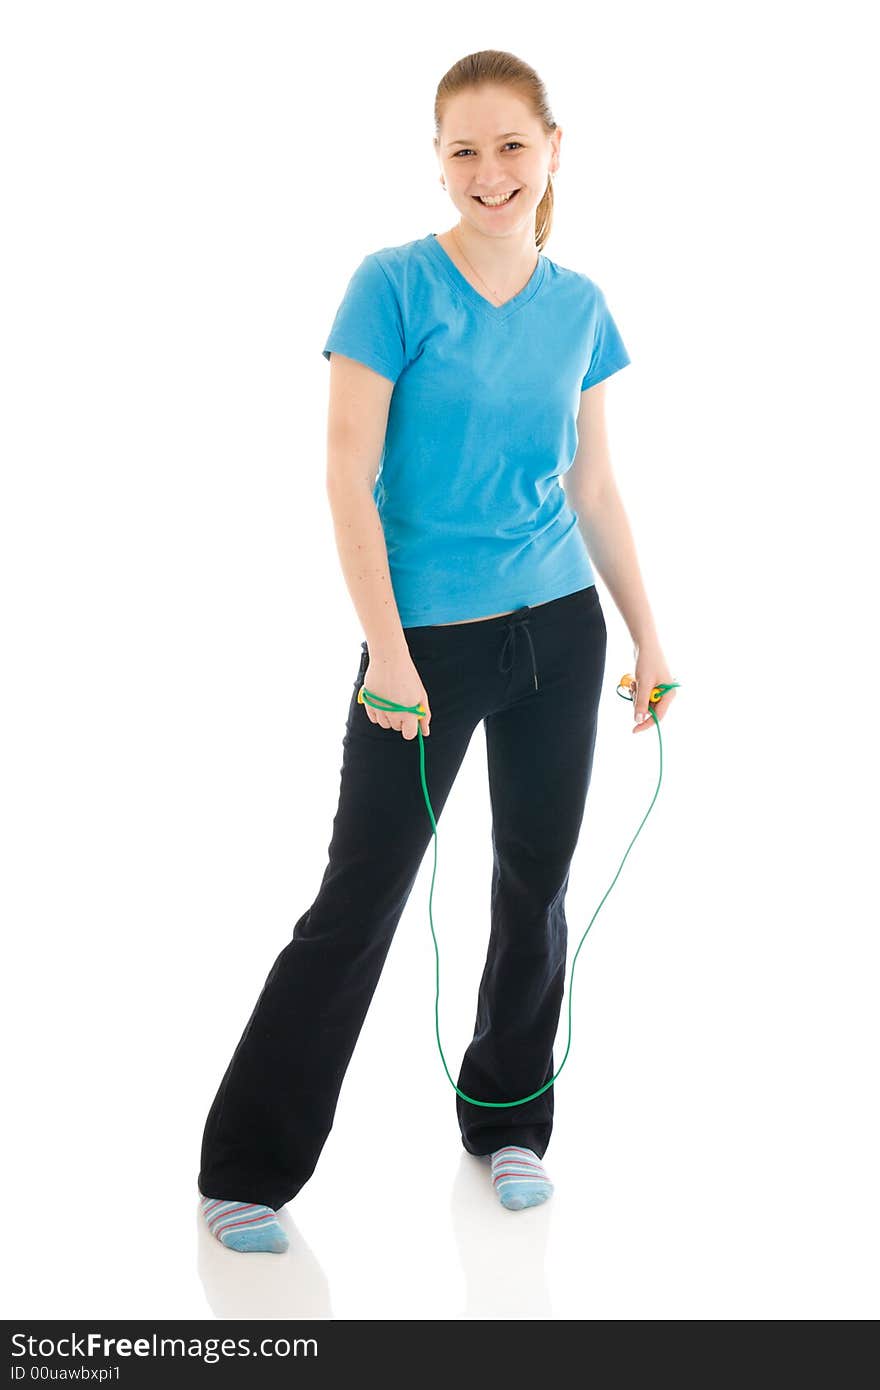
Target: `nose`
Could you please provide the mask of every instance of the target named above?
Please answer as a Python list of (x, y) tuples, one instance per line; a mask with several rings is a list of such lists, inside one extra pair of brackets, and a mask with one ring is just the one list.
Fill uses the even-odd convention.
[(502, 164), (497, 165), (485, 162), (478, 166), (473, 181), (477, 191), (490, 197), (505, 191), (514, 186), (509, 175)]

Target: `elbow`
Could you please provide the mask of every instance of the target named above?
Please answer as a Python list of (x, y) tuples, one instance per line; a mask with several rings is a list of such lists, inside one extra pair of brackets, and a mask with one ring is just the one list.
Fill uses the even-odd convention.
[(331, 507), (347, 506), (354, 502), (365, 500), (374, 501), (373, 494), (374, 484), (363, 474), (338, 473), (328, 470), (325, 481), (326, 493)]
[(364, 491), (372, 493), (379, 470), (378, 462), (363, 450), (332, 450), (328, 450), (325, 484), (328, 495), (344, 494), (348, 495), (355, 491)]

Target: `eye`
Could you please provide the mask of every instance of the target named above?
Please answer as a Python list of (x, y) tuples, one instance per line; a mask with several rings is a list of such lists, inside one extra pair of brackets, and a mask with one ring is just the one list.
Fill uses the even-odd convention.
[[(458, 151), (453, 155), (453, 159), (458, 158), (459, 155), (467, 153), (473, 153), (473, 151), (464, 147)], [(521, 148), (523, 147), (521, 143), (522, 142), (514, 141), (507, 142), (505, 147), (515, 145)]]

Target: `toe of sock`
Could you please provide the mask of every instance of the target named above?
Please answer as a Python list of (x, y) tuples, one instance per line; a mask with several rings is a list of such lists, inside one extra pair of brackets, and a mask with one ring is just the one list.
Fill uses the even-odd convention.
[(228, 1232), (221, 1237), (221, 1243), (229, 1248), (242, 1252), (254, 1252), (283, 1253), (289, 1248), (289, 1240), (279, 1224), (276, 1229), (270, 1228), (250, 1231)]
[(508, 1193), (502, 1194), (500, 1198), (502, 1206), (509, 1210), (520, 1210), (524, 1208), (526, 1204), (522, 1197), (515, 1194)]
[(261, 1252), (282, 1253), (289, 1248), (288, 1238), (277, 1218), (274, 1209), (262, 1204), (212, 1198), (203, 1196), (200, 1204), (202, 1213), (210, 1231), (220, 1243), (228, 1248), (244, 1252)]
[(509, 1188), (499, 1193), (501, 1202), (508, 1210), (520, 1210), (543, 1203), (551, 1196), (554, 1189), (552, 1183), (534, 1185), (519, 1190)]
[(509, 1210), (520, 1210), (546, 1202), (555, 1189), (541, 1161), (535, 1152), (522, 1146), (509, 1145), (491, 1154), (493, 1183), (501, 1204)]

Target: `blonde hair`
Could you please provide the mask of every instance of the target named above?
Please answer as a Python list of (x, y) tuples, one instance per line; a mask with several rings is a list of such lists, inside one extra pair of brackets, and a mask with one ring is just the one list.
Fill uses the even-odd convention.
[[(488, 85), (509, 86), (526, 101), (549, 135), (557, 127), (552, 116), (544, 84), (532, 67), (509, 52), (489, 49), (470, 54), (457, 61), (444, 75), (438, 85), (434, 104), (435, 140), (439, 141), (441, 122), (447, 100), (461, 92)], [(536, 248), (541, 251), (551, 233), (554, 197), (552, 175), (548, 178), (548, 186), (536, 210), (535, 225)]]

